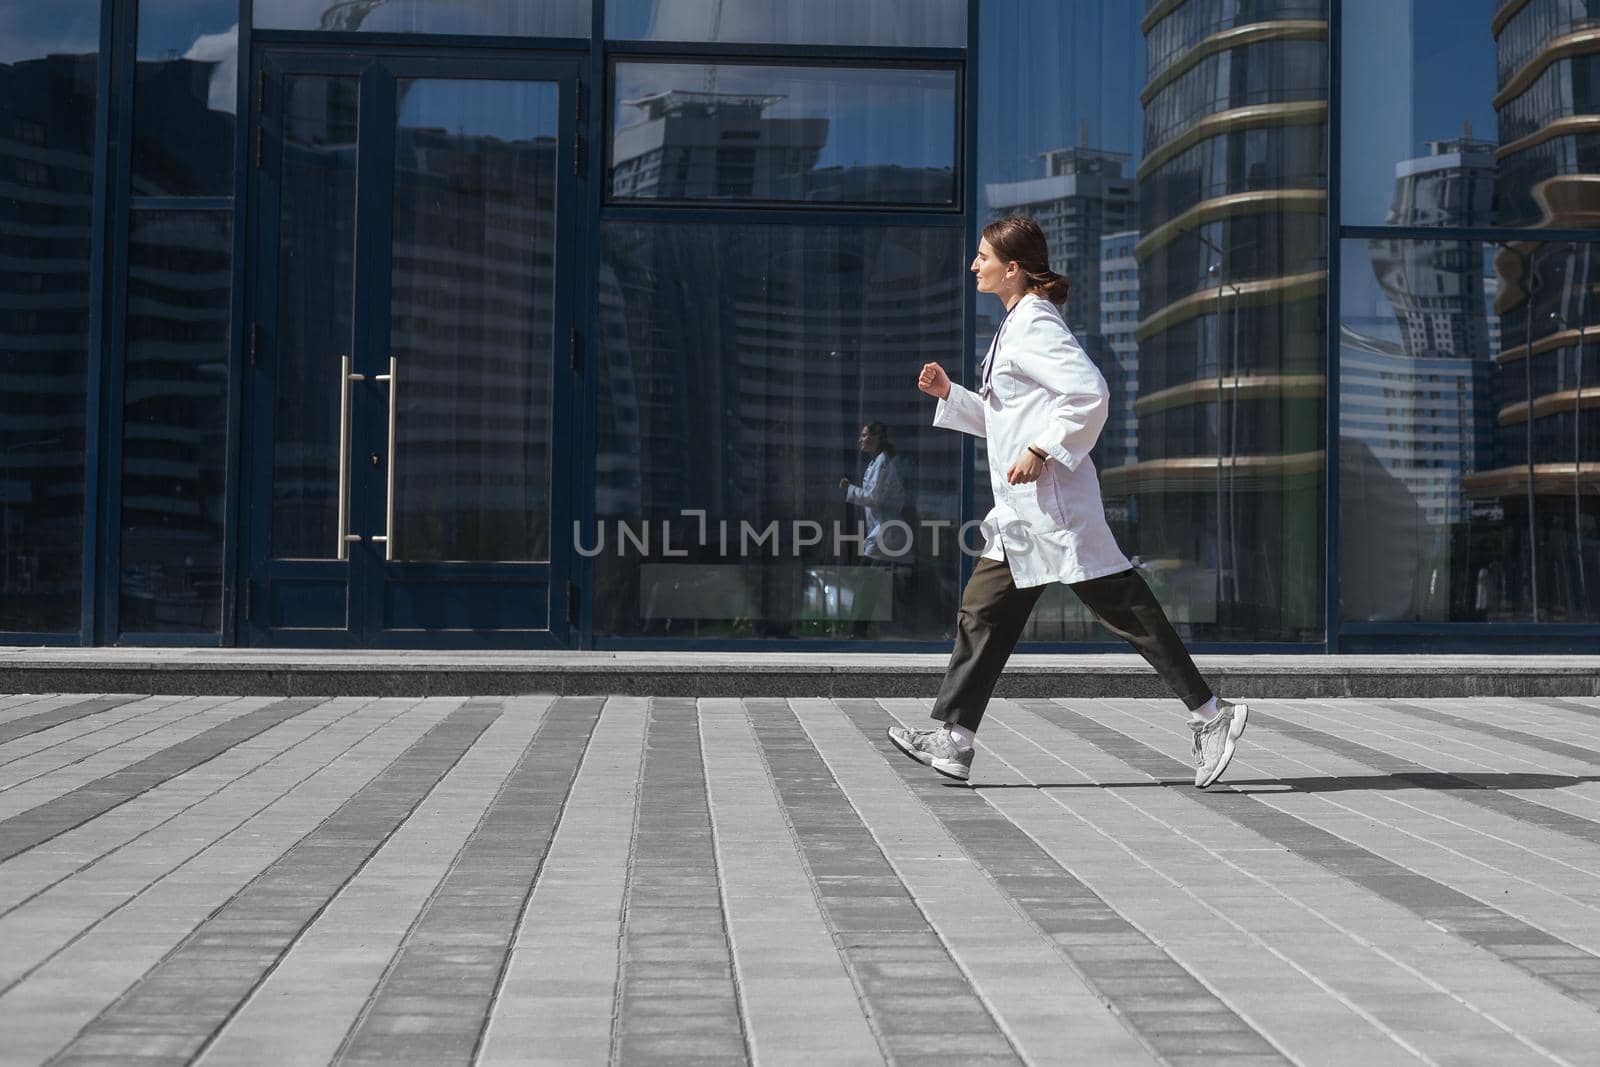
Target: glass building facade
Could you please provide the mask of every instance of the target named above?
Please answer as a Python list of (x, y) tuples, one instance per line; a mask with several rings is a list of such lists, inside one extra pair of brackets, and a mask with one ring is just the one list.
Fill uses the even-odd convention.
[[(1600, 0), (536, 0), (0, 0), (0, 643), (350, 647), (935, 650), (945, 647), (990, 501), (982, 442), (936, 429), (914, 378), (928, 359), (969, 383), (1003, 310), (966, 274), (983, 224), (1013, 212), (1035, 217), (1072, 289), (1063, 313), (1110, 386), (1112, 410), (1094, 457), (1113, 530), (1195, 648), (1220, 650), (1593, 650), (1600, 646), (1600, 354), (1588, 354), (1600, 288)], [(1121, 647), (1057, 586), (1030, 620), (1024, 651)]]

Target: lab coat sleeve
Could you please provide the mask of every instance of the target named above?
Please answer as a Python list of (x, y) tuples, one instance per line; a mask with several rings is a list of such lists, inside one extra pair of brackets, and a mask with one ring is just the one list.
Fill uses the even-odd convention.
[(1007, 351), (1019, 372), (1048, 394), (1048, 402), (1042, 406), (1042, 419), (1037, 426), (1029, 428), (1029, 440), (1069, 470), (1075, 470), (1093, 447), (1109, 416), (1109, 391), (1102, 375), (1068, 330), (1047, 311), (1031, 321), (1026, 335)]
[(951, 382), (949, 395), (943, 400), (938, 401), (932, 425), (936, 427), (954, 429), (982, 438), (986, 436), (983, 403), (976, 394), (956, 383)]
[(846, 491), (847, 502), (882, 511), (898, 505), (903, 490), (898, 476), (898, 466), (892, 456), (884, 456), (881, 463), (870, 465), (861, 485), (849, 485)]

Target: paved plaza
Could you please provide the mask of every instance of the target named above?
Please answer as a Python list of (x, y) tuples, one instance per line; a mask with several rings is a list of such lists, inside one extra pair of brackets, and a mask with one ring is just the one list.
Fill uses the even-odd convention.
[(1600, 700), (1583, 696), (1454, 700), (1256, 700), (1240, 752), (1221, 786), (1195, 791), (1184, 715), (1172, 700), (1077, 698), (997, 700), (983, 729), (971, 788), (942, 780), (891, 748), (885, 727), (926, 722), (928, 699), (592, 696), (246, 697), (72, 694), (0, 696), (0, 1063), (147, 1064), (907, 1063), (1438, 1064), (1600, 1063)]

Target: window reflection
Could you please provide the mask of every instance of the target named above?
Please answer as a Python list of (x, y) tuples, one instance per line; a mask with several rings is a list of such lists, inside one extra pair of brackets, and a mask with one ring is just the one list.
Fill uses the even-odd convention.
[(512, 36), (589, 37), (591, 26), (590, 0), (254, 0), (253, 26), (260, 28), (357, 32), (425, 33)]
[(1600, 257), (1590, 244), (1388, 240), (1346, 243), (1341, 338), (1341, 510), (1367, 518), (1344, 530), (1342, 616), (1359, 621), (1594, 621), (1600, 617), (1600, 481), (1594, 474), (1600, 455), (1600, 369), (1589, 336), (1597, 323), (1593, 292), (1600, 284)]
[(1414, 211), (1389, 197), (1420, 159), (1447, 153), (1438, 146), (1454, 145), (1471, 155), (1474, 225), (1562, 227), (1589, 226), (1600, 212), (1600, 146), (1600, 38), (1600, 4), (1592, 0), (1535, 0), (1510, 4), (1492, 0), (1415, 0), (1395, 5), (1384, 0), (1350, 0), (1343, 7), (1346, 64), (1344, 97), (1345, 141), (1364, 150), (1345, 153), (1344, 224), (1456, 225), (1449, 215)]
[[(1326, 266), (1326, 4), (1315, 0), (1191, 0), (1184, 4), (1100, 5), (1045, 18), (1023, 3), (982, 4), (982, 69), (1002, 73), (980, 89), (981, 125), (999, 124), (1006, 136), (986, 136), (980, 162), (986, 220), (1016, 211), (1034, 216), (1046, 230), (1054, 268), (1074, 281), (1065, 317), (1111, 387), (1112, 412), (1095, 453), (1108, 516), (1124, 550), (1136, 559), (1179, 627), (1200, 640), (1308, 641), (1322, 638), (1323, 429)], [(1107, 639), (1069, 595), (1045, 598), (1029, 626), (1031, 640)], [(1017, 109), (1005, 91), (1005, 79), (1032, 68), (1052, 72), (1027, 81), (1020, 96), (1038, 105)], [(1063, 98), (1056, 70), (1086, 70), (1093, 84)], [(1144, 76), (1123, 88), (1113, 72), (1130, 68)], [(980, 325), (980, 351), (992, 328)]]
[(966, 43), (967, 3), (963, 0), (808, 0), (804, 4), (785, 0), (607, 0), (606, 35), (609, 39), (697, 42), (815, 45), (869, 45), (914, 47), (961, 47)]
[(227, 369), (231, 280), (231, 211), (153, 212), (135, 212), (130, 232), (126, 364), (124, 384), (120, 627), (125, 632), (220, 632), (227, 441)]
[[(580, 548), (594, 554), (596, 632), (605, 636), (943, 639), (955, 614), (960, 441), (929, 426), (930, 404), (914, 386), (922, 361), (941, 358), (953, 367), (964, 335), (961, 237), (957, 229), (612, 224), (604, 227), (600, 300), (602, 361), (598, 412), (596, 509), (601, 529), (580, 532)], [(894, 526), (885, 555), (863, 542), (868, 506)], [(865, 486), (876, 462), (879, 492), (866, 502), (839, 483)], [(636, 540), (619, 540), (620, 525)]]
[(5, 253), (0, 263), (0, 379), (8, 384), (0, 392), (0, 632), (65, 632), (77, 629), (80, 617), (87, 356), (90, 303), (96, 54), (100, 6), (97, 0), (70, 0), (38, 6), (8, 18), (8, 33), (0, 43), (0, 217)]
[(556, 264), (558, 87), (554, 83), (403, 79), (398, 82), (399, 124), (396, 147), (389, 339), (399, 376), (395, 455), (395, 558), (411, 560), (529, 561), (550, 559), (549, 501)]
[(138, 5), (138, 60), (136, 71), (132, 190), (135, 195), (179, 196), (183, 195), (232, 196), (233, 189), (234, 125), (237, 88), (238, 0), (205, 0), (202, 4), (180, 0), (142, 0)]
[(717, 65), (624, 64), (617, 66), (609, 188), (613, 198), (779, 200), (946, 205), (955, 204), (956, 78), (954, 71)]

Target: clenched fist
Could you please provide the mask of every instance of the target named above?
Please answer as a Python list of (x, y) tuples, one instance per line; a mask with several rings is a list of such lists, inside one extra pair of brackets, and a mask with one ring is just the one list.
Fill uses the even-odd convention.
[(919, 390), (928, 395), (942, 400), (948, 397), (951, 387), (950, 381), (944, 369), (937, 362), (927, 362), (922, 368), (917, 382)]

